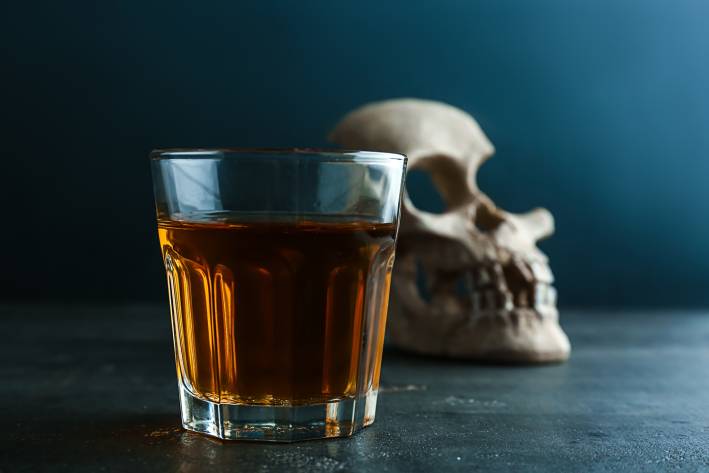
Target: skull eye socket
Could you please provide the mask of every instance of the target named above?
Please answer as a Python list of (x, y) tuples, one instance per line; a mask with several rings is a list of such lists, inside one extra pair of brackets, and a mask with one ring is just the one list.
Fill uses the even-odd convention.
[(421, 169), (412, 169), (407, 172), (406, 181), (406, 187), (409, 197), (416, 208), (430, 213), (441, 214), (447, 209), (447, 205), (443, 197), (434, 183), (430, 173)]
[(409, 197), (416, 208), (428, 212), (439, 214), (470, 202), (471, 196), (464, 169), (460, 167), (458, 163), (445, 156), (432, 156), (420, 159), (415, 168), (410, 168), (407, 174), (406, 185)]

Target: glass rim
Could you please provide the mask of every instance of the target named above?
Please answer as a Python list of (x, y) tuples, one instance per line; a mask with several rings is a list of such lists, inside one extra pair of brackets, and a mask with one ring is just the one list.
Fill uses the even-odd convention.
[(174, 148), (158, 148), (151, 151), (148, 158), (152, 161), (182, 159), (192, 159), (197, 160), (201, 159), (233, 157), (248, 155), (281, 156), (290, 156), (294, 155), (305, 158), (328, 158), (333, 161), (353, 162), (362, 159), (377, 161), (407, 161), (406, 155), (399, 153), (363, 150), (356, 150), (332, 148), (325, 148), (249, 147), (178, 147)]

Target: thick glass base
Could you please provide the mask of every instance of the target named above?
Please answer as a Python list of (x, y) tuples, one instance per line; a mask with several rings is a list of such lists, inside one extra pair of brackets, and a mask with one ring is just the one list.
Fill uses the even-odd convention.
[(197, 398), (184, 387), (180, 385), (180, 394), (183, 428), (227, 440), (248, 440), (282, 442), (290, 442), (323, 438), (349, 436), (374, 422), (376, 408), (377, 392), (373, 391), (355, 398), (320, 404), (288, 406), (251, 405), (237, 404), (220, 404)]

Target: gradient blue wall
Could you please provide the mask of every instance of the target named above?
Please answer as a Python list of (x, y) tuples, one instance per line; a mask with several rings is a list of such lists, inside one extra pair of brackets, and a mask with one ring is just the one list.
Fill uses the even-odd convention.
[(123, 298), (162, 298), (162, 271), (156, 246), (146, 153), (152, 147), (185, 145), (324, 145), (327, 132), (342, 114), (365, 102), (391, 97), (412, 96), (446, 101), (473, 113), (497, 148), (497, 155), (481, 170), (480, 185), (502, 206), (514, 212), (545, 205), (557, 218), (557, 234), (542, 246), (550, 256), (563, 305), (700, 305), (709, 302), (709, 110), (709, 1), (614, 0), (376, 1), (352, 2), (94, 2), (45, 2), (3, 7), (0, 24), (2, 42), (4, 158), (3, 214), (16, 224), (3, 230), (0, 242), (6, 249), (0, 297)]

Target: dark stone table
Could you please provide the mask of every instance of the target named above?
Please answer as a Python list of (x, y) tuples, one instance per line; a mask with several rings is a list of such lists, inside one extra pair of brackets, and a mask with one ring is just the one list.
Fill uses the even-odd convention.
[(422, 472), (455, 471), (709, 471), (709, 312), (564, 312), (561, 318), (575, 348), (567, 364), (541, 367), (482, 366), (464, 362), (419, 357), (386, 351), (376, 424), (352, 438), (291, 444), (225, 443), (181, 430), (178, 423), (178, 403), (168, 316), (166, 307), (132, 306), (109, 307), (16, 305), (0, 307), (0, 471), (4, 473), (25, 471), (78, 472), (120, 471), (241, 472), (320, 471)]

